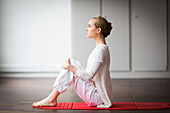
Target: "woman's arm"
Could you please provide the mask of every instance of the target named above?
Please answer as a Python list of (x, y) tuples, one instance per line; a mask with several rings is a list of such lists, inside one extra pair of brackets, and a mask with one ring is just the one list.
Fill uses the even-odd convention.
[(75, 74), (81, 78), (85, 80), (91, 81), (91, 80), (97, 72), (99, 68), (102, 63), (100, 62), (92, 62), (92, 64), (88, 67), (89, 68), (85, 70), (79, 69), (78, 69), (72, 65), (71, 66), (70, 59), (69, 57), (68, 60), (66, 60), (63, 64), (62, 68), (70, 70), (73, 74)]
[(76, 74), (76, 75), (85, 80), (91, 81), (98, 71), (100, 67), (102, 64), (101, 62), (91, 62), (91, 65), (87, 68), (84, 70), (81, 69), (77, 69)]

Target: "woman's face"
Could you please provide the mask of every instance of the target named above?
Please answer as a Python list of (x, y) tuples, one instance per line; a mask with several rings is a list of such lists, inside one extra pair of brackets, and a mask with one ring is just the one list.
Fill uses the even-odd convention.
[(87, 33), (87, 37), (90, 38), (94, 38), (98, 35), (97, 30), (97, 29), (94, 24), (96, 23), (97, 19), (91, 19), (88, 24), (88, 28), (86, 29)]

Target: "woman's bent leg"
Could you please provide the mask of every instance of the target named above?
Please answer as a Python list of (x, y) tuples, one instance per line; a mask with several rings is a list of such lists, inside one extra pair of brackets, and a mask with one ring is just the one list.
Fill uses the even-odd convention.
[(73, 80), (73, 76), (74, 76), (72, 72), (66, 69), (62, 69), (57, 77), (53, 86), (55, 88), (61, 93), (64, 93), (71, 84)]
[(63, 68), (60, 72), (60, 73), (57, 78), (53, 86), (54, 88), (50, 95), (46, 98), (38, 102), (33, 103), (32, 105), (33, 107), (40, 106), (56, 106), (57, 102), (57, 98), (60, 94), (61, 93), (65, 92), (66, 90), (71, 84), (73, 80), (73, 73), (68, 70), (64, 69)]

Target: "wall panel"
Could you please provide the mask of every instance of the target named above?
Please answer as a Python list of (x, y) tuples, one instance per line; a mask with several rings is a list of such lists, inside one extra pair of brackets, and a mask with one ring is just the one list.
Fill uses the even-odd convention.
[(167, 65), (167, 35), (166, 8), (166, 0), (132, 0), (132, 27), (132, 52), (133, 66), (133, 70), (136, 71), (166, 71)]

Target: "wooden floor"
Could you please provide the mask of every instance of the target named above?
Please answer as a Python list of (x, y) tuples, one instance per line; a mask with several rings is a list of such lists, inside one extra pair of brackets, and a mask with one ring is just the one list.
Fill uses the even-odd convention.
[[(58, 110), (49, 110), (33, 108), (31, 107), (32, 102), (40, 100), (45, 97), (51, 92), (53, 83), (54, 83), (55, 79), (50, 78), (50, 79), (45, 78), (41, 79), (31, 79), (25, 78), (27, 79), (19, 78), (0, 78), (0, 113), (63, 113), (64, 112), (69, 113), (79, 113), (80, 111), (84, 113), (88, 112), (89, 113), (109, 113), (113, 112), (120, 113), (136, 113), (140, 112), (147, 113), (170, 113), (170, 109), (158, 110), (111, 110)], [(116, 80), (112, 80), (113, 91), (112, 93), (113, 97), (112, 101), (115, 102), (166, 102), (170, 103), (170, 79), (118, 79), (114, 79)], [(67, 91), (67, 92), (59, 96), (58, 101), (82, 101), (74, 91), (73, 84)]]

